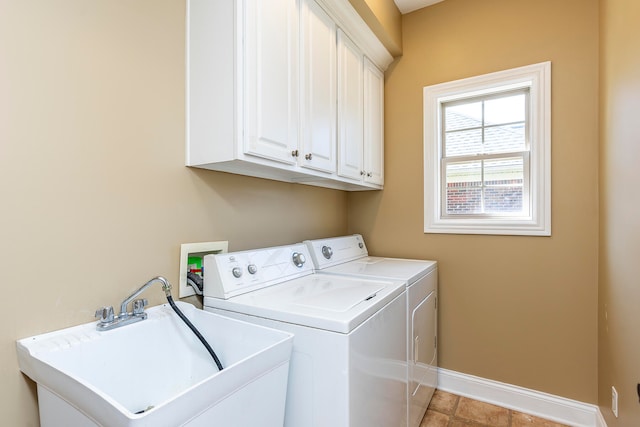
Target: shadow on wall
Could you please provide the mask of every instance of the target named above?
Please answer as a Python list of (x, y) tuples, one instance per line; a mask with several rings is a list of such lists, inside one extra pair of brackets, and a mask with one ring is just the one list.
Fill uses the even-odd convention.
[(340, 235), (347, 231), (347, 192), (299, 184), (288, 183), (196, 168), (188, 168), (189, 174), (201, 202), (200, 206), (206, 211), (215, 213), (215, 220), (218, 226), (228, 232), (224, 238), (230, 242), (230, 250), (239, 250), (264, 246), (284, 245), (310, 238), (327, 237), (327, 234)]
[[(370, 237), (375, 229), (380, 226), (379, 220), (382, 216), (380, 211), (385, 189), (378, 191), (356, 192), (348, 194), (348, 234), (361, 234), (365, 241), (369, 250), (375, 244)], [(388, 227), (392, 233), (391, 229), (396, 227)]]

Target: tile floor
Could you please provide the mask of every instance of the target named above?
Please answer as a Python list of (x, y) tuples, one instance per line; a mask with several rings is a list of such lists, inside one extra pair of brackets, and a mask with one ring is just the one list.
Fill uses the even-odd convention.
[(522, 427), (526, 426), (545, 427), (566, 427), (564, 425), (512, 410), (445, 392), (436, 390), (420, 427)]

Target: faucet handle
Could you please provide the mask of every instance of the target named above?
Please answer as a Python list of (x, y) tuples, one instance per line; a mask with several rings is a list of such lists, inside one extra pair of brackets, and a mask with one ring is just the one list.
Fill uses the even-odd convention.
[(143, 313), (144, 311), (144, 306), (145, 308), (148, 304), (148, 300), (146, 299), (138, 299), (133, 301), (133, 315), (138, 315)]
[(106, 307), (102, 307), (96, 311), (95, 316), (95, 317), (100, 319), (99, 321), (103, 324), (113, 322), (114, 320), (114, 311), (112, 306), (104, 306)]

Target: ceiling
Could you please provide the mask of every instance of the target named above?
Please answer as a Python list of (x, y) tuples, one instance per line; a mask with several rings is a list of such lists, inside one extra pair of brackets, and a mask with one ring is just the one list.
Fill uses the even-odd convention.
[(405, 14), (424, 7), (443, 1), (444, 0), (393, 0), (402, 14)]

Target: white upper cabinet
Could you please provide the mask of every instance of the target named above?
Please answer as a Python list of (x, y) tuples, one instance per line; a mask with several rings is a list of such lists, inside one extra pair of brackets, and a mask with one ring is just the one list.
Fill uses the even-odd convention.
[(336, 171), (336, 29), (335, 23), (323, 9), (313, 0), (301, 0), (301, 55), (302, 59), (301, 88), (302, 92), (301, 101), (301, 127), (300, 162), (301, 166), (331, 173)]
[(338, 153), (338, 172), (340, 176), (372, 185), (382, 186), (384, 182), (383, 169), (384, 160), (383, 127), (384, 78), (382, 73), (358, 48), (343, 32), (338, 30)]
[(187, 0), (187, 40), (186, 165), (258, 177), (345, 190), (382, 189), (382, 121), (383, 83), (382, 72), (393, 59), (347, 0)]
[(245, 0), (244, 63), (244, 143), (245, 153), (260, 156), (289, 164), (296, 164), (296, 158), (292, 155), (299, 146), (299, 99), (298, 95), (299, 79), (298, 37), (299, 17), (297, 0)]
[(382, 185), (384, 181), (384, 75), (369, 59), (365, 58), (364, 65), (364, 138), (365, 142), (364, 171), (364, 178), (365, 182), (373, 184)]
[(363, 91), (363, 55), (359, 48), (340, 30), (338, 30), (338, 175), (358, 181), (363, 180), (364, 116), (363, 108), (364, 104)]

